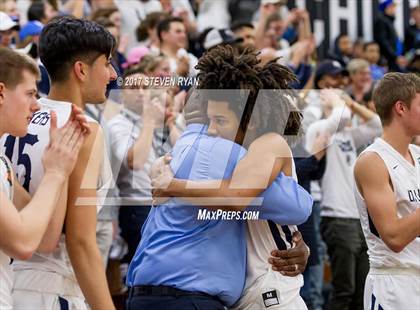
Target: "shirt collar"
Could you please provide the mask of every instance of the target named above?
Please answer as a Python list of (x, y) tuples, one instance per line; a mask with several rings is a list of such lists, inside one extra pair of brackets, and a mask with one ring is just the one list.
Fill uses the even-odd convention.
[(207, 124), (193, 123), (192, 123), (188, 125), (187, 124), (186, 131), (194, 133), (203, 133), (207, 132), (207, 128), (208, 128)]

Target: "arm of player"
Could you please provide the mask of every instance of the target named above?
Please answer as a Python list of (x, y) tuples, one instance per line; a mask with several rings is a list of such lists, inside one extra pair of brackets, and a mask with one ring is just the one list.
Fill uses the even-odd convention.
[(38, 252), (45, 253), (49, 253), (53, 252), (56, 248), (58, 244), (63, 230), (63, 226), (66, 212), (67, 205), (68, 183), (67, 179), (64, 185), (63, 185), (59, 200), (58, 199), (57, 205), (42, 239), (37, 249)]
[[(11, 201), (0, 190), (0, 247), (9, 255), (21, 259), (28, 259), (37, 248), (43, 236), (49, 221), (59, 199), (62, 188), (68, 176), (74, 167), (78, 153), (83, 142), (83, 137), (80, 129), (77, 128), (75, 124), (64, 126), (62, 129), (56, 130), (56, 117), (54, 113), (52, 119), (51, 140), (43, 155), (43, 162), (45, 173), (38, 188), (31, 201), (19, 212)], [(57, 162), (57, 158), (62, 159)]]
[[(153, 193), (155, 197), (170, 197), (168, 196), (182, 197), (188, 201), (195, 204), (207, 205), (210, 197), (215, 206), (221, 207), (228, 204), (228, 210), (243, 210), (260, 194), (273, 182), (275, 178), (284, 167), (287, 159), (290, 161), (290, 151), (286, 141), (278, 135), (272, 134), (260, 138), (254, 141), (249, 148), (248, 152), (243, 159), (239, 161), (233, 172), (231, 179), (227, 179), (196, 181), (168, 178), (168, 174), (156, 178), (152, 181), (152, 185), (155, 189)], [(193, 198), (184, 198), (186, 197), (195, 197)]]
[(96, 242), (96, 223), (97, 209), (96, 204), (80, 203), (76, 204), (78, 199), (96, 200), (96, 192), (100, 170), (100, 165), (103, 154), (103, 134), (98, 124), (92, 124), (92, 134), (86, 141), (81, 150), (78, 161), (74, 170), (69, 179), (68, 202), (65, 222), (66, 236), (66, 244), (69, 256), (71, 262), (81, 289), (88, 303), (92, 309), (115, 309), (108, 288), (103, 261)]
[(29, 259), (37, 248), (40, 242), (59, 198), (61, 190), (66, 178), (64, 175), (51, 174), (45, 174), (38, 189), (30, 203), (28, 204), (19, 212), (13, 204), (1, 190), (0, 193), (0, 225), (1, 229), (0, 238), (0, 246), (9, 256), (24, 260)]
[(235, 168), (231, 179), (198, 181), (175, 179), (168, 172), (159, 176), (152, 181), (152, 185), (156, 188), (153, 192), (155, 197), (165, 197), (169, 196), (182, 197), (187, 201), (197, 205), (204, 205), (208, 206), (210, 198), (214, 207), (240, 211), (245, 209), (251, 202), (267, 188), (271, 185), (280, 172), (284, 171), (286, 175), (291, 175), (291, 153), (286, 141), (281, 136), (274, 134), (267, 134), (252, 143), (246, 155), (238, 164)]
[(381, 238), (390, 249), (397, 253), (401, 251), (420, 234), (420, 209), (405, 217), (399, 218), (397, 214), (397, 208), (393, 190), (388, 172), (384, 162), (376, 153), (365, 153), (357, 161), (355, 166), (354, 173), (357, 187), (364, 199), (370, 216)]
[(30, 194), (22, 187), (16, 179), (16, 176), (14, 176), (13, 189), (14, 193), (13, 198), (13, 203), (16, 208), (16, 209), (20, 211), (22, 209), (30, 202), (31, 198)]

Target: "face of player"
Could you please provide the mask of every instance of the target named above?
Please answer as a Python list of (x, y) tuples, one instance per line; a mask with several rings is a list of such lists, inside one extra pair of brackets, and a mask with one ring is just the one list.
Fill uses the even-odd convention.
[(110, 58), (108, 58), (104, 55), (99, 56), (89, 68), (86, 81), (85, 90), (86, 98), (84, 98), (84, 102), (95, 104), (99, 104), (105, 102), (106, 98), (106, 88), (109, 83), (117, 78), (117, 74), (111, 63)]
[(228, 101), (217, 101), (209, 100), (207, 108), (207, 114), (209, 122), (208, 134), (212, 136), (219, 136), (225, 139), (229, 140), (234, 141), (238, 131), (239, 125), (239, 120), (235, 112), (230, 109)]
[(412, 101), (408, 110), (407, 108), (407, 113), (405, 113), (404, 112), (402, 121), (405, 125), (410, 135), (415, 136), (420, 135), (420, 93), (419, 94), (418, 92)]
[(21, 83), (17, 85), (14, 89), (10, 89), (5, 86), (5, 84), (0, 82), (0, 134), (8, 133), (14, 136), (21, 137), (25, 136), (27, 133), (27, 127), (34, 113), (40, 108), (37, 102), (36, 95), (37, 91), (36, 78), (33, 74), (25, 70), (22, 74), (23, 79)]

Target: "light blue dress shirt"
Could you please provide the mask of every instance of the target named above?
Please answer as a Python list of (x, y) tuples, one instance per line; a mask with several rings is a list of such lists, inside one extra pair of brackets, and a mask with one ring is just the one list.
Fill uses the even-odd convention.
[[(198, 208), (187, 204), (181, 200), (174, 198), (167, 203), (152, 209), (142, 229), (142, 238), (128, 271), (127, 286), (148, 285), (162, 285), (175, 287), (187, 291), (203, 292), (218, 297), (228, 306), (234, 304), (240, 297), (245, 283), (246, 261), (246, 244), (245, 221), (197, 220)], [(172, 152), (171, 167), (177, 178), (195, 180), (230, 178), (239, 160), (245, 156), (246, 150), (231, 141), (207, 135), (207, 127), (200, 124), (190, 124), (177, 142)], [(263, 200), (262, 206), (252, 208), (260, 211), (260, 219), (270, 219), (279, 223), (292, 225), (304, 222), (311, 213), (312, 197), (292, 179), (280, 174), (269, 189), (262, 194)]]

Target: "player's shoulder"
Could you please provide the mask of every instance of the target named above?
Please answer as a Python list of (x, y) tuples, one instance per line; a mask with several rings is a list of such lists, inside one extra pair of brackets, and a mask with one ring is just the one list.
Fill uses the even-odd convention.
[(253, 149), (258, 149), (258, 150), (271, 153), (277, 157), (291, 157), (291, 150), (287, 142), (284, 137), (277, 133), (271, 132), (263, 135), (259, 137), (251, 143), (250, 147), (250, 151)]
[(387, 167), (384, 161), (380, 155), (376, 152), (372, 151), (364, 151), (359, 157), (356, 161), (354, 168), (354, 174), (357, 179), (367, 179), (365, 178), (374, 179), (380, 179), (385, 178), (387, 181), (388, 172)]

